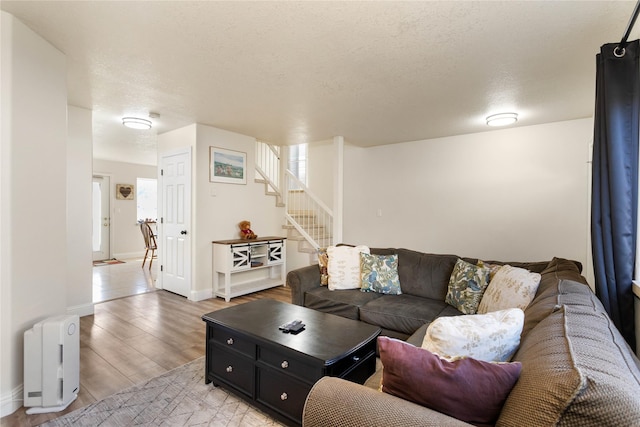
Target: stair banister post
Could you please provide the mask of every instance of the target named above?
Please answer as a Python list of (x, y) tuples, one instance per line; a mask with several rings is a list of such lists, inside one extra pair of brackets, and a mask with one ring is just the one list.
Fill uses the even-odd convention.
[(289, 145), (282, 145), (280, 148), (280, 165), (279, 170), (280, 186), (283, 202), (285, 205), (285, 210), (288, 210), (289, 198), (288, 199), (289, 191), (289, 180), (286, 178), (285, 173), (288, 169), (289, 163)]
[(333, 139), (334, 163), (334, 175), (333, 208), (333, 240), (334, 244), (343, 242), (343, 204), (344, 182), (344, 140), (343, 136), (335, 136)]

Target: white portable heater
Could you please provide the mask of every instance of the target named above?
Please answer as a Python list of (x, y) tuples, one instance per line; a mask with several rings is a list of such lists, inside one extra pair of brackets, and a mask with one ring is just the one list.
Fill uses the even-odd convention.
[(62, 315), (48, 318), (35, 324), (32, 328), (24, 332), (24, 406), (29, 408), (25, 413), (30, 414), (57, 412), (64, 410), (76, 399), (79, 391), (79, 317), (75, 315)]

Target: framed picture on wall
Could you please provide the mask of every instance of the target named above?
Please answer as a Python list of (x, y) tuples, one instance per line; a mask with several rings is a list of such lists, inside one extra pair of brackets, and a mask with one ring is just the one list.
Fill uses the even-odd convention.
[(134, 200), (135, 193), (134, 192), (134, 185), (132, 184), (116, 184), (116, 199), (127, 200)]
[(210, 182), (215, 182), (235, 184), (246, 184), (246, 153), (224, 149), (216, 147), (210, 147)]

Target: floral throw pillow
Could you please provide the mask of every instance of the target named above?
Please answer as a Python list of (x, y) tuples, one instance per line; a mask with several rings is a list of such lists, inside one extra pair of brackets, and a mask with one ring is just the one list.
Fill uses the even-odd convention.
[(486, 290), (478, 307), (478, 313), (482, 314), (509, 308), (518, 308), (525, 310), (535, 296), (542, 276), (538, 273), (534, 273), (522, 268), (515, 267), (508, 265), (503, 265), (496, 273)]
[(386, 294), (398, 295), (402, 293), (398, 273), (398, 254), (388, 255), (372, 255), (360, 252), (360, 259), (361, 281), (361, 291), (366, 292), (376, 292)]
[(454, 360), (460, 357), (470, 357), (489, 362), (505, 362), (510, 360), (520, 344), (520, 337), (524, 322), (524, 313), (521, 309), (515, 308), (490, 313), (464, 316), (440, 317), (434, 320), (428, 327), (421, 347), (447, 360)]
[(477, 265), (470, 264), (461, 259), (458, 259), (451, 274), (450, 278), (445, 302), (454, 307), (464, 314), (475, 314), (477, 310), (489, 281), (490, 268), (483, 266), (481, 262)]

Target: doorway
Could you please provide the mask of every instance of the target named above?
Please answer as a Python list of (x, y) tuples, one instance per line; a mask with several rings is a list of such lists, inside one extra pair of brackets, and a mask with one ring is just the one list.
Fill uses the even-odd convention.
[(159, 257), (162, 267), (158, 277), (163, 289), (191, 298), (191, 171), (191, 147), (175, 151), (161, 154), (160, 163), (161, 170), (160, 179), (160, 204), (161, 210), (160, 227)]
[(110, 225), (111, 221), (110, 214), (110, 176), (93, 175), (92, 192), (92, 231), (93, 261), (110, 259)]

